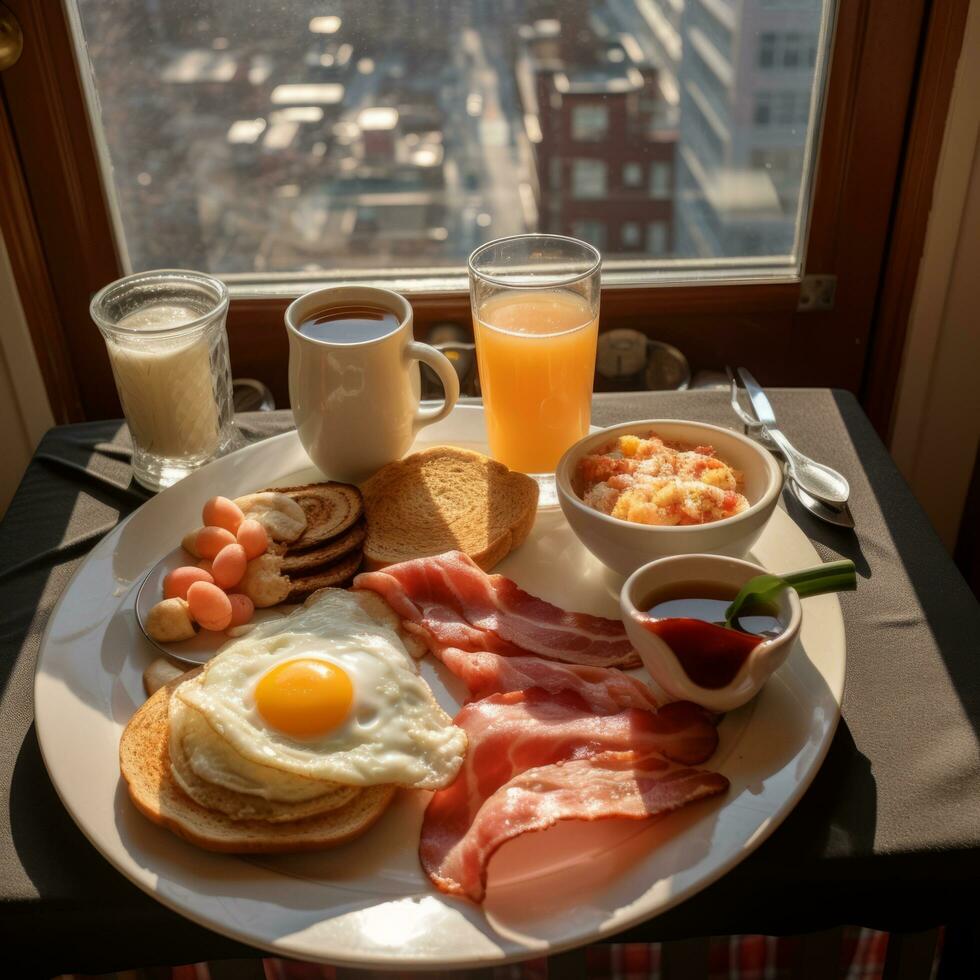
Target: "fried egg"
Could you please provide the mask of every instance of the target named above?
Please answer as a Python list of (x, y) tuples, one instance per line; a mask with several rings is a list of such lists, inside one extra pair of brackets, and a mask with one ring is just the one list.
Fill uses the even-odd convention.
[(329, 588), (314, 595), (304, 606), (284, 618), (262, 624), (247, 635), (224, 646), (198, 677), (176, 689), (177, 698), (201, 715), (221, 740), (202, 740), (199, 765), (211, 774), (244, 770), (232, 760), (217, 760), (222, 743), (247, 761), (287, 774), (352, 786), (366, 786), (391, 783), (428, 790), (445, 786), (454, 780), (466, 749), (466, 735), (439, 706), (393, 627), (371, 618), (353, 593)]

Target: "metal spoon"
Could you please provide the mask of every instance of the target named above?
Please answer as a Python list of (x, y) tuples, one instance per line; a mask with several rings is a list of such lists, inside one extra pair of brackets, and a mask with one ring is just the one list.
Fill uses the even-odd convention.
[(853, 530), (855, 524), (853, 517), (846, 502), (838, 507), (832, 507), (808, 494), (791, 476), (786, 482), (791, 492), (800, 504), (815, 517), (828, 523)]
[(747, 369), (739, 367), (738, 374), (745, 387), (758, 420), (765, 426), (769, 437), (776, 443), (787, 463), (789, 474), (809, 495), (832, 507), (839, 507), (847, 502), (849, 495), (849, 484), (844, 476), (832, 468), (816, 461), (797, 450), (780, 430), (771, 404), (765, 392)]
[[(787, 486), (801, 506), (819, 520), (838, 526), (852, 529), (855, 525), (853, 517), (846, 502), (838, 506), (832, 506), (825, 502), (818, 500), (801, 488), (793, 477), (789, 476), (787, 480)], [(731, 367), (726, 365), (725, 369), (730, 383), (730, 400), (732, 409), (743, 423), (746, 433), (750, 435), (771, 450), (781, 454), (781, 450), (771, 438), (767, 429), (758, 419), (743, 408), (739, 400), (739, 386)]]

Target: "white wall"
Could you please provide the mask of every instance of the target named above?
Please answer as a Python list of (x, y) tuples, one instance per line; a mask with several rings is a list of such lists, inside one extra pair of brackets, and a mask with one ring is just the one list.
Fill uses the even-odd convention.
[(4, 512), (43, 433), (53, 425), (53, 417), (14, 280), (5, 243), (0, 235), (0, 517)]
[(897, 396), (891, 452), (950, 551), (954, 548), (980, 438), (980, 98), (980, 0), (973, 0), (968, 16), (938, 167), (931, 209), (910, 317)]

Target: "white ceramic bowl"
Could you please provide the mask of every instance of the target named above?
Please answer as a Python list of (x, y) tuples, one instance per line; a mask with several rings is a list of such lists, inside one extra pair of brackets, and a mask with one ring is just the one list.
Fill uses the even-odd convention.
[[(664, 419), (652, 419), (616, 425), (587, 436), (572, 446), (562, 457), (556, 470), (556, 483), (560, 505), (568, 522), (583, 544), (604, 564), (623, 575), (629, 575), (640, 566), (659, 558), (679, 554), (713, 553), (743, 558), (761, 533), (776, 506), (782, 486), (782, 470), (768, 451), (749, 438), (733, 431), (705, 423)], [(743, 491), (750, 504), (749, 508), (737, 515), (701, 525), (679, 526), (655, 526), (635, 523), (604, 514), (586, 505), (573, 488), (574, 473), (580, 458), (627, 434), (646, 435), (652, 432), (666, 440), (713, 446), (719, 458), (743, 473)]]
[(684, 670), (671, 648), (657, 635), (641, 625), (644, 601), (658, 589), (670, 584), (686, 581), (709, 581), (731, 586), (734, 594), (750, 579), (767, 571), (754, 563), (715, 555), (687, 555), (660, 559), (638, 569), (624, 583), (620, 596), (621, 615), (628, 635), (652, 679), (655, 693), (667, 700), (689, 700), (713, 711), (723, 712), (739, 707), (755, 696), (774, 671), (784, 662), (798, 640), (802, 617), (801, 600), (793, 588), (786, 588), (776, 600), (777, 618), (786, 626), (779, 636), (763, 641), (751, 651), (731, 682), (723, 687), (707, 688), (694, 683)]

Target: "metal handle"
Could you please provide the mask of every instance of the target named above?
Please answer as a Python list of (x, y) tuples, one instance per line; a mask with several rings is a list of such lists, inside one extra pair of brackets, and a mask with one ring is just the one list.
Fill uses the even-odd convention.
[(7, 70), (16, 64), (23, 52), (23, 33), (20, 25), (13, 13), (5, 4), (0, 3), (0, 72)]
[(815, 461), (798, 451), (779, 430), (770, 428), (767, 433), (779, 448), (787, 462), (790, 474), (799, 486), (816, 499), (832, 507), (841, 507), (849, 498), (849, 486), (845, 478), (835, 470)]

